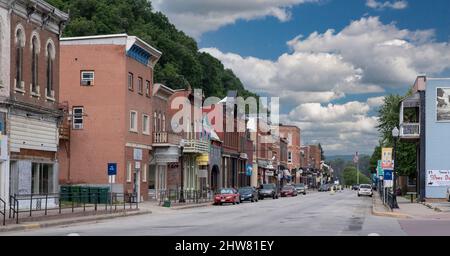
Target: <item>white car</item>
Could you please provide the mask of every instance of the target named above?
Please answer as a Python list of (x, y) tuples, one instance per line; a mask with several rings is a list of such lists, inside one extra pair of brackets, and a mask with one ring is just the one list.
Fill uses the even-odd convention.
[(362, 184), (359, 186), (358, 193), (358, 197), (363, 196), (368, 196), (372, 197), (373, 195), (373, 189), (371, 185), (367, 184)]

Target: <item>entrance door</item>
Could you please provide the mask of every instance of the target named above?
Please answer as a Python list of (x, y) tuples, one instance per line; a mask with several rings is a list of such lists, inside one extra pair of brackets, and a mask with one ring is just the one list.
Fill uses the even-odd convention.
[(220, 174), (219, 167), (216, 165), (214, 165), (212, 169), (211, 178), (211, 188), (213, 191), (217, 191), (219, 188), (219, 180)]
[(158, 165), (156, 171), (156, 184), (157, 194), (159, 195), (161, 191), (165, 191), (167, 188), (167, 166), (165, 165)]

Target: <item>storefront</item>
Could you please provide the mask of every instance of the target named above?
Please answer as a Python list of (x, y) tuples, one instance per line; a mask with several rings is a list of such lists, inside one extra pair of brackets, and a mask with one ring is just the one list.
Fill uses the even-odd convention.
[(169, 189), (177, 189), (181, 185), (179, 180), (171, 178), (174, 177), (178, 177), (179, 165), (180, 150), (179, 147), (174, 145), (174, 146), (154, 148), (153, 156), (150, 162), (150, 166), (148, 174), (148, 193), (150, 199), (157, 199), (161, 196), (161, 192), (164, 192)]

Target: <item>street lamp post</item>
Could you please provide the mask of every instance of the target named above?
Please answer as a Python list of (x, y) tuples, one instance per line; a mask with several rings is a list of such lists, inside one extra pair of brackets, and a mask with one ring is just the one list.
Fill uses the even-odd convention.
[(185, 203), (186, 201), (184, 197), (184, 158), (183, 154), (185, 143), (183, 139), (180, 144), (181, 144), (180, 146), (181, 160), (180, 158), (181, 174), (181, 187), (179, 203)]
[(394, 142), (394, 154), (393, 158), (394, 158), (393, 183), (393, 191), (394, 189), (393, 196), (393, 208), (394, 208), (398, 209), (397, 196), (397, 153), (397, 141), (400, 135), (400, 132), (398, 128), (396, 127), (392, 130), (392, 134)]

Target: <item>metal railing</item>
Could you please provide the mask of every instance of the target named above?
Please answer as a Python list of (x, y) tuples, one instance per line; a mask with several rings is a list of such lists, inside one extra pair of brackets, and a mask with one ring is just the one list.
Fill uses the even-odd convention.
[(2, 199), (0, 197), (0, 213), (3, 217), (3, 218), (2, 222), (4, 227), (6, 224), (6, 202)]
[(396, 196), (394, 196), (394, 192), (389, 188), (385, 188), (382, 184), (380, 185), (379, 186), (379, 191), (380, 197), (384, 205), (388, 206), (391, 210), (399, 208), (396, 200)]
[(168, 143), (168, 133), (166, 132), (154, 132), (153, 135), (153, 143), (158, 144), (164, 144)]
[(213, 201), (215, 192), (211, 190), (184, 190), (175, 189), (171, 190), (162, 190), (158, 193), (159, 195), (159, 206), (166, 202), (175, 203), (179, 203), (183, 198), (185, 203), (198, 204), (211, 202)]
[[(72, 213), (79, 209), (84, 213), (88, 210), (96, 212), (104, 209), (105, 211), (116, 212), (122, 208), (124, 212), (129, 205), (129, 209), (133, 209), (133, 205), (137, 209), (139, 209), (138, 199), (136, 194), (122, 193), (112, 193), (90, 192), (88, 193), (64, 193), (42, 194), (14, 195), (10, 196), (9, 213), (9, 219), (13, 219), (17, 225), (19, 222), (20, 215), (24, 213), (31, 218), (35, 212), (43, 212), (44, 216), (48, 216), (48, 212), (56, 212), (56, 214), (63, 214), (63, 210), (68, 210)], [(5, 216), (6, 214), (6, 207), (5, 209)]]

